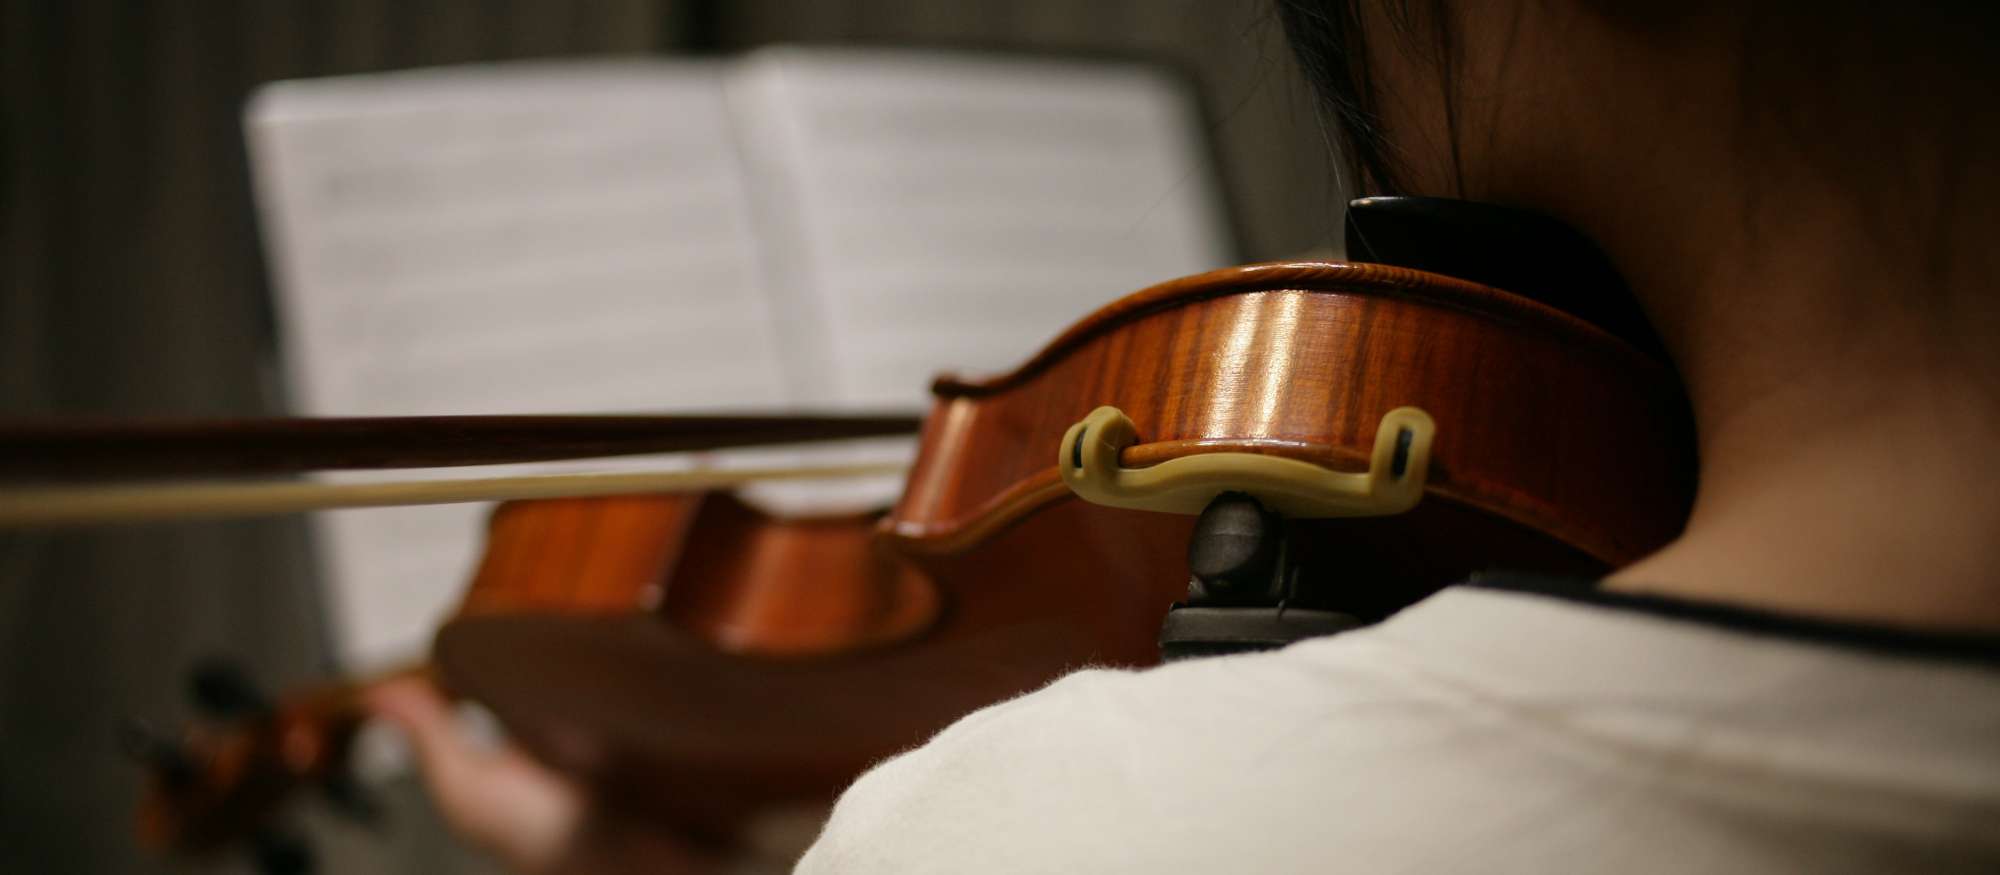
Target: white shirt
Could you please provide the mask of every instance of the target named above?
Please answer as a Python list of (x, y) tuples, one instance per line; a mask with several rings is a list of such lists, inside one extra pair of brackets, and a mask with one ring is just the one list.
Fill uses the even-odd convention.
[(1902, 656), (1528, 593), (1462, 587), (1448, 590), (1371, 628), (1262, 653), (1189, 661), (1144, 671), (1089, 670), (968, 716), (917, 749), (878, 765), (849, 789), (797, 871), (807, 873), (1620, 872), (2000, 872), (2000, 672), (1990, 662)]

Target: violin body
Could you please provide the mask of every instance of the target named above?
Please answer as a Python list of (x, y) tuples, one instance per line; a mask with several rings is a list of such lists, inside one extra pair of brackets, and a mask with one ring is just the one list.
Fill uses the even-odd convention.
[[(798, 657), (862, 647), (874, 640), (899, 637), (929, 621), (936, 605), (930, 589), (872, 547), (876, 514), (790, 519), (763, 514), (725, 492), (694, 492), (677, 494), (513, 501), (498, 505), (489, 520), (485, 552), (457, 610), (458, 623), (507, 618), (640, 619), (649, 630), (673, 628), (704, 655), (723, 658), (757, 655)], [(141, 840), (151, 847), (198, 854), (220, 849), (259, 832), (274, 809), (301, 789), (343, 782), (354, 739), (367, 714), (361, 698), (374, 681), (345, 681), (297, 692), (219, 725), (198, 726), (173, 739), (138, 739), (154, 768), (139, 816)], [(381, 680), (417, 675), (439, 680), (431, 666), (394, 671)], [(531, 652), (500, 659), (501, 667), (518, 666)]]
[(799, 656), (851, 650), (906, 637), (930, 623), (938, 609), (934, 590), (916, 572), (876, 550), (871, 540), (878, 514), (783, 519), (765, 514), (724, 491), (680, 494), (506, 502), (497, 507), (488, 524), (487, 547), (456, 616), (461, 620), (498, 616), (652, 616), (722, 652), (742, 655)]
[[(1105, 450), (1118, 468), (1143, 473), (1194, 459), (1278, 458), (1336, 478), (1383, 460), (1380, 423), (1414, 408), (1428, 425), (1416, 503), (1376, 517), (1291, 519), (1300, 572), (1331, 583), (1348, 615), (1375, 620), (1483, 569), (1591, 576), (1660, 547), (1677, 533), (1693, 496), (1693, 457), (1686, 405), (1670, 367), (1630, 339), (1518, 295), (1423, 271), (1369, 264), (1250, 265), (1165, 283), (1124, 298), (1080, 321), (1015, 371), (985, 380), (942, 377), (903, 496), (888, 514), (778, 520), (720, 492), (507, 501), (492, 513), (485, 554), (456, 615), (437, 633), (430, 672), (447, 691), (483, 703), (539, 758), (625, 806), (651, 812), (697, 839), (727, 846), (760, 816), (826, 804), (868, 765), (915, 745), (962, 716), (1081, 667), (1153, 664), (1163, 617), (1188, 591), (1187, 552), (1195, 517), (1086, 502), (1069, 485), (1086, 452), (1078, 420), (1109, 404), (1123, 413), (1131, 434)], [(158, 771), (141, 827), (153, 844), (195, 851), (244, 835), (291, 789), (335, 776), (363, 713), (354, 684), (297, 697), (231, 732), (199, 738), (200, 762)]]
[[(1014, 372), (982, 381), (942, 378), (905, 493), (863, 548), (847, 529), (833, 563), (803, 560), (777, 574), (704, 576), (670, 571), (661, 556), (699, 557), (708, 547), (672, 498), (633, 499), (642, 548), (624, 559), (589, 559), (610, 585), (584, 585), (577, 552), (603, 540), (577, 523), (569, 540), (522, 541), (509, 536), (511, 515), (544, 511), (502, 507), (481, 578), (566, 600), (551, 587), (585, 587), (595, 615), (499, 610), (477, 591), (438, 636), (434, 657), (448, 686), (488, 705), (540, 758), (720, 843), (762, 810), (826, 802), (867, 765), (915, 744), (975, 708), (1025, 692), (1079, 666), (1152, 664), (1161, 617), (1187, 591), (1185, 552), (1193, 518), (1085, 504), (1061, 480), (1064, 431), (1095, 407), (1112, 403), (1128, 413), (1141, 436), (1119, 459), (1134, 469), (1213, 452), (1275, 455), (1341, 471), (1366, 467), (1379, 418), (1394, 407), (1419, 406), (1437, 423), (1423, 498), (1412, 511), (1388, 517), (1300, 521), (1313, 564), (1350, 587), (1358, 614), (1380, 616), (1486, 568), (1592, 575), (1661, 546), (1677, 533), (1691, 499), (1693, 459), (1684, 401), (1669, 367), (1596, 327), (1524, 298), (1448, 277), (1374, 264), (1274, 264), (1219, 271), (1149, 288), (1092, 314)], [(690, 566), (724, 568), (777, 561), (731, 548)]]
[[(1693, 457), (1685, 403), (1671, 369), (1589, 324), (1521, 297), (1439, 275), (1380, 265), (1303, 263), (1237, 267), (1163, 284), (1120, 300), (1077, 324), (1018, 370), (989, 380), (940, 379), (920, 454), (901, 500), (883, 523), (883, 535), (900, 552), (941, 562), (969, 553), (991, 560), (978, 545), (1002, 527), (1034, 524), (1053, 507), (1077, 501), (1058, 477), (1058, 446), (1067, 428), (1098, 405), (1116, 404), (1135, 421), (1143, 440), (1120, 454), (1130, 468), (1206, 453), (1267, 453), (1346, 471), (1367, 467), (1378, 420), (1397, 406), (1424, 408), (1439, 425), (1424, 497), (1414, 510), (1392, 517), (1311, 521), (1311, 541), (1341, 553), (1356, 587), (1398, 587), (1414, 598), (1490, 566), (1587, 575), (1640, 557), (1677, 534), (1691, 502)], [(1148, 529), (1177, 530), (1179, 521), (1144, 512), (1094, 508), (1080, 524), (1090, 540), (1050, 531), (1048, 543), (1117, 551), (1120, 538), (1156, 544)]]

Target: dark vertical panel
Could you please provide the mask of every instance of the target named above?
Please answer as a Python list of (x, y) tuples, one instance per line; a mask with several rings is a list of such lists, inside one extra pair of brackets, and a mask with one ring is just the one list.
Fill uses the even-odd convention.
[[(267, 353), (257, 287), (242, 266), (254, 259), (255, 241), (240, 213), (247, 201), (235, 115), (246, 48), (231, 36), (233, 2), (152, 5), (148, 28), (147, 81), (140, 103), (160, 109), (147, 120), (145, 158), (132, 164), (146, 165), (144, 199), (131, 207), (144, 223), (137, 233), (135, 264), (146, 265), (148, 274), (123, 277), (130, 312), (145, 323), (148, 370), (159, 384), (152, 397), (172, 399), (174, 408), (220, 412), (262, 412), (266, 407), (254, 379)], [(136, 408), (141, 401), (120, 399), (121, 408)]]
[[(123, 210), (106, 210), (100, 199), (114, 185), (122, 168), (112, 160), (115, 147), (130, 136), (113, 123), (102, 138), (81, 136), (94, 123), (104, 123), (109, 96), (122, 86), (112, 69), (99, 70), (110, 45), (128, 40), (129, 29), (98, 26), (106, 4), (97, 1), (70, 4), (54, 19), (48, 42), (58, 50), (41, 84), (55, 99), (49, 119), (37, 120), (37, 133), (50, 138), (49, 148), (36, 170), (49, 180), (51, 236), (45, 243), (49, 263), (48, 314), (57, 350), (80, 350), (97, 357), (103, 355), (103, 341), (116, 334), (124, 320), (118, 311), (101, 313), (80, 291), (104, 284), (104, 273), (116, 251), (104, 253), (109, 259), (86, 256), (92, 244), (118, 239), (113, 232), (130, 218)], [(92, 383), (101, 383), (102, 370), (57, 368), (52, 373), (49, 387), (56, 410), (67, 411), (83, 408)], [(84, 173), (82, 168), (97, 168), (97, 173)]]
[(1033, 45), (1059, 44), (1070, 34), (1097, 32), (1103, 28), (1097, 22), (1104, 20), (1108, 13), (1117, 11), (1107, 3), (1058, 3), (1036, 2), (1022, 4), (1020, 19), (1013, 25), (1023, 41)]
[(42, 412), (49, 408), (49, 377), (45, 368), (48, 337), (41, 327), (48, 322), (48, 297), (40, 292), (50, 281), (48, 258), (43, 256), (52, 244), (50, 205), (53, 200), (47, 175), (39, 171), (49, 152), (46, 133), (35, 121), (47, 117), (55, 98), (47, 87), (52, 59), (46, 40), (37, 38), (55, 28), (51, 19), (62, 12), (32, 0), (8, 0), (0, 17), (0, 90), (0, 176), (0, 413)]
[(677, 43), (693, 53), (706, 53), (714, 51), (719, 47), (722, 35), (723, 12), (719, 0), (690, 0), (684, 4), (679, 20), (679, 26), (685, 37)]
[(391, 0), (344, 0), (338, 3), (322, 0), (326, 5), (322, 8), (323, 22), (330, 34), (328, 65), (323, 74), (335, 74), (378, 70), (388, 68), (384, 35), (389, 23), (391, 9), (397, 5)]
[(484, 60), (492, 55), (491, 47), (498, 41), (489, 39), (485, 28), (480, 26), (482, 3), (478, 0), (435, 0), (431, 2), (406, 4), (409, 11), (404, 26), (410, 35), (411, 51), (405, 53), (408, 64), (437, 65), (467, 63)]
[[(278, 79), (547, 53), (656, 50), (674, 34), (665, 0), (594, 0), (569, 11), (550, 4), (488, 0), (74, 0), (0, 0), (0, 339), (0, 413), (160, 412), (230, 414), (267, 411), (275, 401), (261, 375), (269, 355), (266, 292), (241, 136), (241, 101), (257, 84)], [(302, 527), (297, 519), (0, 535), (0, 872), (187, 872), (188, 865), (142, 855), (130, 838), (139, 772), (116, 755), (109, 729), (120, 716), (144, 716), (172, 725), (187, 719), (183, 671), (198, 658), (218, 651), (243, 656), (264, 680), (279, 688), (319, 675), (323, 658)], [(386, 799), (396, 826), (387, 838), (368, 836), (309, 812), (329, 871), (490, 872), (492, 868), (452, 846), (410, 785)]]
[[(232, 121), (243, 46), (225, 28), (233, 3), (136, 5), (97, 1), (41, 5), (52, 13), (8, 21), (9, 37), (46, 53), (38, 71), (9, 70), (8, 89), (45, 94), (9, 133), (9, 154), (32, 151), (36, 206), (49, 217), (37, 246), (11, 250), (11, 257), (38, 263), (37, 284), (7, 293), (39, 300), (44, 317), (31, 328), (40, 339), (51, 411), (252, 412), (260, 403), (250, 378), (259, 345), (245, 207)], [(294, 521), (250, 524), (171, 526), (7, 536), (0, 543), (0, 588), (12, 625), (0, 646), (6, 673), (0, 684), (0, 805), (24, 831), (0, 847), (0, 871), (158, 871), (168, 863), (143, 857), (129, 839), (139, 773), (116, 753), (110, 730), (125, 715), (185, 720), (181, 669), (208, 650), (233, 649), (254, 657), (268, 677), (305, 677), (318, 656)]]
[(549, 3), (538, 0), (514, 0), (502, 5), (506, 8), (505, 19), (509, 24), (508, 56), (522, 58), (542, 57), (562, 54), (572, 50), (570, 42), (573, 31), (571, 21), (576, 7), (567, 3)]

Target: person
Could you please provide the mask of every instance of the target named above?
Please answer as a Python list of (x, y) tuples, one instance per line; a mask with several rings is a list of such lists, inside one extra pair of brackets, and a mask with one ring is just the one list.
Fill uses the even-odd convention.
[[(1985, 4), (1654, 0), (1280, 0), (1279, 14), (1304, 69), (1325, 98), (1360, 191), (1459, 197), (1549, 213), (1592, 237), (1620, 269), (1662, 337), (1690, 392), (1701, 462), (1697, 498), (1680, 538), (1595, 585), (1500, 576), (1450, 588), (1372, 627), (1274, 651), (1183, 662), (1147, 671), (1088, 670), (966, 717), (919, 748), (878, 765), (847, 790), (797, 870), (804, 873), (990, 872), (1439, 871), (2000, 872), (2000, 270), (2000, 122), (1989, 97), (2000, 90), (2000, 8)], [(380, 709), (413, 731), (447, 815), (526, 870), (554, 868), (592, 834), (575, 791), (527, 762), (475, 760), (420, 691), (387, 690)]]

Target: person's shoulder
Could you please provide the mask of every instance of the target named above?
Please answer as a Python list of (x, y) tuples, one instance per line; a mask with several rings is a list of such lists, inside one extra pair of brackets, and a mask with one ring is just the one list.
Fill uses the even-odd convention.
[(1190, 660), (1141, 669), (1093, 667), (1071, 672), (1034, 691), (973, 712), (942, 731), (927, 744), (884, 763), (875, 773), (936, 767), (943, 762), (1028, 745), (1043, 753), (1051, 749), (1126, 744), (1131, 730), (1174, 734), (1190, 720), (1261, 721), (1295, 703), (1310, 701), (1315, 707), (1380, 688), (1382, 663), (1388, 661), (1365, 634), (1309, 641), (1279, 650)]
[[(968, 716), (919, 748), (882, 764), (850, 788), (799, 870), (811, 873), (1317, 871), (1333, 848), (1354, 868), (1539, 872), (1595, 868), (1661, 872), (1697, 867), (1738, 871), (1881, 871), (1942, 824), (1988, 823), (1994, 797), (1994, 674), (1596, 603), (1529, 593), (1459, 588), (1433, 597), (1375, 626), (1270, 652), (1196, 660), (1143, 671), (1088, 670)], [(1942, 853), (1991, 866), (1991, 830), (1963, 830)], [(1523, 810), (1578, 813), (1524, 829)]]
[[(1328, 640), (1265, 653), (1202, 659), (1143, 670), (1092, 668), (1069, 674), (1036, 691), (973, 712), (917, 748), (880, 763), (846, 790), (799, 872), (885, 872), (922, 870), (927, 860), (961, 859), (971, 846), (987, 857), (976, 871), (1034, 871), (1047, 854), (1073, 861), (1090, 858), (1088, 847), (1172, 817), (1150, 817), (1135, 809), (1171, 804), (1179, 792), (1196, 791), (1206, 772), (1190, 765), (1226, 763), (1214, 748), (1258, 747), (1257, 738), (1287, 731), (1340, 697), (1378, 695), (1383, 689), (1354, 664), (1366, 662), (1354, 641), (1337, 648)], [(1034, 848), (992, 840), (1006, 835), (1034, 836)]]

